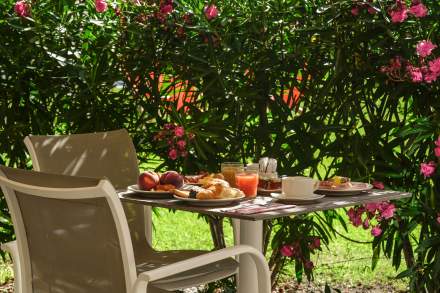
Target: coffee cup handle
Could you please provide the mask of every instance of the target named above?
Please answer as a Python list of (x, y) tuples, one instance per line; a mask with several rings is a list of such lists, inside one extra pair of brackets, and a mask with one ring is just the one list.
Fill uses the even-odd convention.
[(320, 181), (319, 180), (315, 180), (315, 182), (313, 186), (314, 191), (316, 191), (319, 187)]

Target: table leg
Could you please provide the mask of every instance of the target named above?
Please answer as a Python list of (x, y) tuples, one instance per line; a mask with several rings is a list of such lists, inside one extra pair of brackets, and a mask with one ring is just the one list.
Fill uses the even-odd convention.
[(144, 206), (144, 212), (145, 222), (144, 220), (145, 226), (145, 237), (151, 248), (152, 246), (153, 248), (152, 237), (152, 214), (152, 207), (150, 206)]
[[(242, 293), (258, 292), (257, 273), (254, 263), (250, 256), (244, 255), (239, 256), (239, 268), (237, 284), (238, 289), (237, 292)], [(244, 244), (249, 245), (255, 248), (260, 251), (262, 251), (263, 241), (263, 221), (257, 221), (239, 220), (240, 244)]]

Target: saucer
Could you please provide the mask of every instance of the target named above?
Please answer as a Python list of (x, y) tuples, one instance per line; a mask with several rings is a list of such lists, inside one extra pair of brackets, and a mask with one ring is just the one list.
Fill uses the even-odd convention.
[(315, 202), (320, 199), (324, 198), (326, 196), (323, 194), (318, 194), (314, 193), (310, 195), (306, 196), (296, 197), (288, 197), (284, 195), (286, 194), (280, 193), (271, 193), (270, 196), (280, 201), (288, 203), (311, 203)]

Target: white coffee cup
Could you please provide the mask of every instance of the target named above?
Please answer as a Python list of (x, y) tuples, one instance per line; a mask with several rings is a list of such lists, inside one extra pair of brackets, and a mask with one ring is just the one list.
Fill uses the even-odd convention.
[(319, 186), (319, 181), (315, 179), (308, 177), (296, 176), (294, 177), (286, 177), (282, 178), (282, 194), (286, 197), (294, 198), (297, 197), (308, 197), (312, 196)]

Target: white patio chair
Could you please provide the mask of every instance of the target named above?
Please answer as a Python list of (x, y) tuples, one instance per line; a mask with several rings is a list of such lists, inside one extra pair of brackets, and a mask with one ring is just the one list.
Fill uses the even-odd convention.
[(97, 179), (59, 175), (16, 169), (0, 166), (0, 184), (7, 201), (17, 237), (17, 245), (23, 277), (22, 292), (27, 293), (35, 292), (114, 293), (130, 292), (137, 293), (168, 292), (217, 280), (234, 274), (237, 268), (237, 262), (232, 258), (237, 255), (248, 254), (254, 262), (258, 275), (258, 293), (270, 293), (269, 269), (264, 256), (255, 249), (249, 246), (241, 245), (219, 250), (176, 262), (159, 264), (154, 261), (136, 264), (127, 222), (121, 203), (115, 190), (107, 179)]

